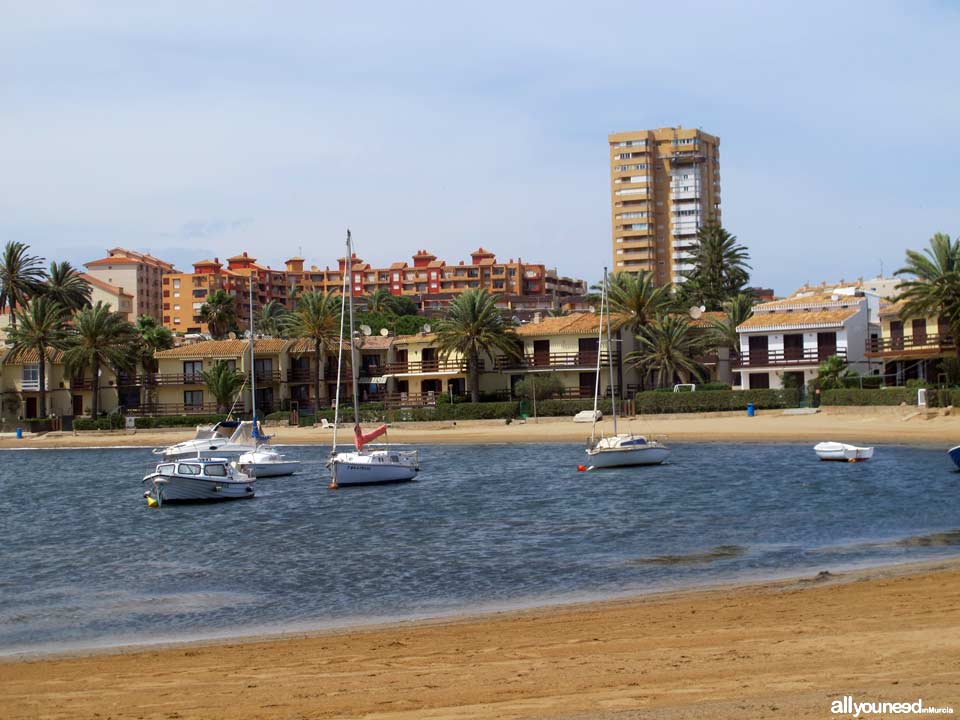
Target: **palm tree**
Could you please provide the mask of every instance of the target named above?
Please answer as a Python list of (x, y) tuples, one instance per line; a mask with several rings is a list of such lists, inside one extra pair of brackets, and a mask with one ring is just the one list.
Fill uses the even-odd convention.
[(88, 367), (92, 372), (92, 417), (97, 418), (99, 411), (99, 389), (100, 371), (102, 367), (112, 367), (128, 371), (133, 368), (133, 355), (129, 350), (137, 340), (135, 328), (119, 314), (112, 312), (109, 305), (98, 301), (94, 306), (82, 309), (73, 318), (73, 335), (63, 357), (68, 372), (73, 376), (81, 375)]
[(91, 304), (92, 287), (68, 261), (58, 262), (51, 262), (47, 279), (41, 291), (58, 303), (67, 315)]
[(27, 254), (29, 247), (21, 242), (10, 242), (6, 243), (0, 263), (0, 312), (9, 307), (11, 315), (10, 322), (12, 327), (16, 327), (16, 307), (25, 305), (31, 296), (39, 293), (45, 276), (41, 258)]
[(244, 383), (243, 375), (238, 372), (224, 361), (218, 361), (211, 369), (202, 373), (203, 379), (217, 403), (217, 413), (223, 413), (228, 412), (238, 391)]
[(38, 296), (29, 301), (20, 314), (20, 325), (10, 330), (8, 340), (12, 343), (11, 356), (16, 357), (32, 351), (38, 356), (39, 372), (39, 417), (46, 417), (46, 409), (47, 361), (52, 351), (64, 349), (68, 337), (63, 322), (63, 308), (46, 296)]
[(173, 332), (162, 325), (152, 316), (141, 315), (137, 320), (135, 328), (138, 336), (137, 349), (137, 359), (146, 373), (154, 373), (158, 372), (158, 362), (155, 357), (155, 353), (172, 348), (174, 344)]
[(206, 323), (211, 336), (218, 340), (226, 338), (229, 333), (237, 329), (237, 323), (236, 304), (234, 298), (222, 289), (218, 289), (208, 295), (205, 302), (200, 309), (199, 315), (202, 321)]
[(288, 312), (285, 306), (276, 300), (270, 300), (260, 308), (256, 315), (256, 332), (272, 337), (282, 337)]
[(611, 311), (629, 316), (629, 327), (636, 334), (641, 328), (661, 314), (667, 312), (672, 303), (672, 297), (668, 286), (655, 286), (652, 274), (644, 270), (637, 273), (616, 273), (610, 276), (608, 287), (608, 298)]
[(438, 323), (437, 344), (443, 356), (447, 357), (455, 351), (467, 359), (467, 370), (472, 402), (478, 402), (480, 389), (480, 358), (482, 353), (492, 356), (495, 349), (513, 358), (519, 358), (521, 354), (521, 343), (516, 333), (496, 307), (498, 296), (489, 294), (485, 289), (468, 289), (449, 303), (446, 317)]
[(386, 288), (379, 288), (364, 298), (367, 313), (388, 313), (392, 311), (392, 304), (393, 296)]
[(856, 377), (856, 373), (847, 369), (847, 364), (845, 360), (839, 356), (833, 355), (826, 359), (818, 368), (818, 375), (814, 382), (818, 388), (825, 390), (832, 389), (837, 389), (845, 387), (844, 379)]
[(896, 271), (895, 275), (908, 275), (914, 278), (900, 283), (897, 301), (903, 304), (899, 314), (903, 317), (923, 317), (935, 315), (942, 316), (948, 321), (952, 336), (956, 341), (957, 355), (960, 359), (960, 239), (953, 241), (945, 233), (936, 233), (930, 240), (930, 246), (922, 252), (907, 250), (905, 267)]
[(711, 318), (708, 322), (709, 328), (712, 332), (711, 342), (720, 347), (728, 348), (735, 354), (739, 352), (740, 344), (740, 339), (736, 328), (745, 322), (752, 316), (754, 300), (753, 296), (742, 292), (723, 304), (723, 310), (726, 316), (722, 319)]
[(339, 349), (337, 344), (340, 340), (340, 319), (341, 299), (331, 294), (315, 291), (301, 293), (296, 310), (289, 314), (286, 324), (287, 333), (291, 336), (305, 339), (313, 343), (316, 362), (316, 370), (314, 394), (316, 410), (321, 407), (321, 402), (328, 399), (322, 372), (323, 352), (334, 352)]
[(743, 292), (749, 279), (749, 254), (746, 248), (738, 243), (737, 238), (717, 223), (708, 223), (698, 230), (698, 245), (691, 250), (692, 257), (689, 261), (695, 268), (684, 274), (685, 281), (680, 288), (680, 297), (687, 303), (704, 306), (709, 310), (720, 310), (724, 302)]
[(658, 387), (668, 387), (676, 374), (684, 381), (692, 379), (702, 380), (706, 375), (707, 371), (701, 364), (693, 359), (701, 354), (703, 339), (695, 332), (688, 319), (681, 315), (660, 315), (657, 319), (641, 328), (637, 336), (638, 349), (630, 353), (626, 359), (643, 374), (645, 380), (656, 374)]

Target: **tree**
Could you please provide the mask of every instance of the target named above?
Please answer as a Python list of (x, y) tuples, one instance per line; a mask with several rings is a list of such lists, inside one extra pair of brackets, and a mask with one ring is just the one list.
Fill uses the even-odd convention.
[(255, 325), (256, 332), (270, 337), (282, 337), (285, 329), (286, 318), (289, 313), (285, 306), (277, 301), (270, 300), (260, 308), (259, 312), (256, 313)]
[(314, 394), (316, 410), (320, 409), (321, 401), (326, 401), (328, 396), (322, 374), (323, 352), (335, 353), (339, 350), (341, 298), (330, 294), (316, 291), (309, 291), (301, 294), (296, 310), (289, 315), (286, 324), (286, 330), (290, 336), (305, 339), (313, 343), (316, 362), (316, 370)]
[(99, 392), (100, 372), (102, 367), (111, 367), (127, 370), (133, 369), (133, 354), (129, 351), (138, 339), (133, 326), (117, 313), (112, 312), (109, 305), (98, 301), (94, 306), (82, 309), (73, 318), (73, 333), (63, 356), (67, 370), (74, 376), (82, 375), (86, 369), (91, 369), (93, 394), (92, 415), (95, 419), (99, 412)]
[(364, 298), (366, 307), (366, 311), (370, 313), (387, 313), (392, 311), (392, 305), (391, 301), (393, 296), (386, 288), (379, 288)]
[(32, 296), (40, 293), (45, 275), (41, 258), (28, 254), (28, 246), (19, 242), (7, 242), (0, 260), (0, 312), (9, 307), (11, 315), (10, 322), (13, 328), (16, 324), (16, 308), (25, 305)]
[(513, 392), (515, 396), (532, 401), (535, 395), (537, 401), (548, 399), (557, 396), (562, 396), (565, 388), (562, 380), (556, 374), (538, 374), (528, 376), (514, 385)]
[(141, 315), (137, 320), (136, 326), (137, 338), (136, 349), (137, 359), (146, 373), (154, 373), (158, 372), (158, 362), (155, 357), (156, 352), (169, 349), (175, 345), (172, 331), (162, 325), (152, 316)]
[(827, 358), (818, 368), (818, 375), (814, 382), (817, 388), (824, 390), (834, 389), (838, 389), (846, 387), (845, 379), (857, 377), (857, 373), (847, 369), (847, 364), (845, 360), (839, 356), (834, 355)]
[(937, 233), (929, 240), (930, 246), (922, 252), (907, 250), (905, 266), (896, 271), (895, 275), (907, 275), (913, 277), (901, 283), (897, 300), (902, 304), (900, 312), (901, 317), (924, 317), (936, 315), (944, 317), (949, 324), (951, 333), (956, 342), (956, 353), (960, 359), (960, 239), (953, 241), (945, 233)]
[(31, 351), (37, 355), (39, 368), (39, 417), (47, 417), (46, 395), (47, 373), (47, 363), (52, 351), (64, 349), (67, 342), (67, 333), (63, 324), (63, 308), (46, 296), (38, 296), (29, 301), (20, 314), (20, 324), (9, 331), (8, 340), (12, 344), (11, 353), (13, 357), (24, 356)]
[(692, 257), (689, 261), (694, 267), (692, 271), (684, 273), (685, 281), (680, 287), (678, 296), (685, 304), (705, 306), (707, 310), (720, 310), (724, 302), (743, 292), (749, 280), (749, 253), (745, 247), (738, 244), (737, 239), (717, 223), (708, 223), (698, 230), (698, 243), (691, 251)]
[(711, 332), (711, 341), (720, 347), (727, 347), (734, 353), (739, 354), (740, 342), (739, 335), (736, 328), (745, 322), (752, 316), (754, 300), (752, 295), (741, 293), (724, 303), (723, 308), (725, 316), (722, 320), (713, 318), (708, 321)]
[(42, 287), (41, 291), (55, 301), (64, 311), (67, 316), (91, 304), (92, 287), (68, 261), (59, 262), (53, 261), (50, 265), (48, 276)]
[(399, 295), (400, 296), (391, 296), (388, 305), (389, 311), (398, 316), (415, 316), (419, 314), (419, 308), (416, 302), (411, 297)]
[(666, 313), (673, 303), (669, 287), (655, 285), (652, 274), (645, 271), (635, 273), (617, 273), (610, 276), (608, 284), (608, 298), (610, 310), (615, 313), (620, 313), (629, 316), (629, 328), (635, 333), (662, 313)]
[(208, 388), (216, 400), (218, 413), (228, 413), (238, 391), (243, 386), (244, 380), (243, 375), (239, 373), (224, 361), (218, 361), (211, 369), (203, 372), (202, 377)]
[(218, 340), (226, 338), (229, 333), (237, 330), (237, 323), (236, 304), (234, 298), (222, 289), (218, 289), (208, 295), (205, 302), (200, 309), (199, 315), (202, 321), (207, 324), (211, 337)]
[(672, 383), (675, 376), (679, 376), (684, 383), (692, 379), (701, 380), (707, 375), (706, 369), (693, 358), (700, 355), (703, 349), (703, 339), (694, 329), (687, 318), (681, 315), (660, 315), (651, 323), (642, 327), (636, 337), (639, 348), (631, 353), (625, 359), (641, 372), (645, 380), (656, 375), (658, 387), (667, 387)]
[(437, 329), (437, 346), (444, 357), (456, 352), (467, 359), (467, 371), (472, 403), (478, 402), (480, 390), (480, 358), (482, 353), (492, 356), (494, 350), (498, 350), (513, 358), (521, 357), (521, 343), (516, 333), (496, 307), (497, 296), (489, 294), (485, 289), (469, 289), (452, 300), (447, 309), (446, 317), (439, 321)]

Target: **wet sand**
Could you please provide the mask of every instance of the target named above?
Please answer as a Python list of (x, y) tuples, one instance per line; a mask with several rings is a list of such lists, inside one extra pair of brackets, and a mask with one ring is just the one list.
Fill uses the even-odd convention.
[(630, 600), (510, 612), (453, 621), (434, 621), (293, 637), (187, 645), (62, 658), (0, 662), (0, 716), (9, 720), (32, 718), (252, 719), (257, 718), (376, 718), (380, 720), (530, 718), (621, 720), (632, 718), (829, 718), (831, 701), (851, 694), (856, 701), (923, 702), (928, 706), (951, 705), (960, 713), (960, 560), (751, 585), (653, 595)]
[[(638, 432), (666, 441), (687, 442), (735, 441), (750, 442), (816, 442), (827, 440), (874, 444), (910, 444), (939, 446), (945, 449), (960, 444), (960, 416), (934, 411), (928, 416), (916, 416), (916, 408), (832, 408), (820, 413), (807, 415), (786, 415), (781, 411), (765, 411), (752, 418), (740, 412), (687, 415), (656, 415), (625, 419), (620, 422), (618, 430)], [(405, 423), (391, 425), (387, 438), (391, 442), (417, 444), (583, 442), (590, 435), (591, 425), (575, 423), (569, 418), (542, 418), (507, 424), (502, 420), (482, 420)], [(0, 448), (25, 448), (136, 446), (162, 447), (192, 437), (192, 429), (107, 432), (55, 433), (24, 438), (0, 437)], [(331, 444), (333, 430), (321, 428), (268, 427), (275, 444)], [(342, 443), (351, 443), (352, 429), (342, 426)], [(612, 433), (612, 422), (607, 418), (598, 426), (602, 432)]]

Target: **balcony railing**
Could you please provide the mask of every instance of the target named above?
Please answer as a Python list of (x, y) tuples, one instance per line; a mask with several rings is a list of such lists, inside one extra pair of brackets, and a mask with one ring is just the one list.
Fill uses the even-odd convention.
[[(503, 356), (497, 356), (495, 366), (497, 370), (548, 369), (581, 368), (596, 368), (598, 360), (598, 351), (583, 351), (572, 353), (534, 353), (525, 355), (520, 359)], [(609, 361), (607, 351), (601, 351), (599, 357), (601, 366), (606, 367)], [(613, 353), (613, 364), (618, 365), (620, 361), (619, 353)]]
[(126, 409), (126, 413), (130, 415), (143, 416), (174, 415), (196, 415), (213, 414), (217, 413), (217, 403), (193, 404), (188, 405), (172, 403), (152, 403), (150, 404), (142, 404), (138, 407)]
[(867, 354), (875, 355), (912, 353), (924, 354), (955, 353), (957, 348), (954, 340), (950, 335), (926, 334), (918, 335), (866, 340), (865, 349)]
[(314, 369), (306, 368), (292, 368), (287, 370), (287, 382), (300, 383), (312, 382), (316, 378), (316, 373)]
[[(429, 360), (394, 362), (389, 362), (382, 366), (382, 375), (410, 374), (453, 373), (465, 373), (467, 369), (467, 360)], [(481, 359), (479, 363), (479, 370), (485, 370), (485, 362)]]
[(255, 380), (259, 383), (280, 383), (282, 380), (282, 373), (278, 370), (269, 371), (263, 370), (255, 371)]
[(754, 350), (742, 353), (738, 359), (732, 359), (732, 366), (737, 367), (779, 366), (802, 365), (814, 365), (822, 363), (830, 357), (835, 355), (846, 361), (847, 353), (845, 348), (823, 347), (815, 349), (811, 348), (778, 350)]
[(432, 392), (422, 393), (402, 393), (385, 393), (380, 396), (383, 400), (386, 409), (407, 408), (430, 407), (436, 406), (437, 400), (439, 393)]

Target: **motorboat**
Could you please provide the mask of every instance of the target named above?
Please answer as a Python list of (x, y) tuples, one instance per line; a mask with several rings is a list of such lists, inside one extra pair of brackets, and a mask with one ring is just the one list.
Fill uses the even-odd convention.
[[(330, 489), (342, 487), (399, 483), (415, 480), (420, 468), (417, 451), (401, 451), (390, 448), (372, 450), (363, 448), (374, 439), (386, 434), (388, 425), (383, 424), (366, 434), (362, 431), (359, 421), (358, 369), (360, 365), (357, 349), (359, 339), (354, 332), (353, 294), (347, 284), (352, 276), (352, 247), (351, 234), (348, 229), (346, 243), (346, 271), (343, 275), (342, 296), (349, 300), (341, 306), (340, 337), (344, 337), (345, 312), (349, 311), (349, 343), (339, 342), (336, 402), (331, 453), (327, 466), (331, 472)], [(352, 392), (354, 417), (354, 451), (337, 451), (337, 438), (341, 407), (341, 370), (344, 366), (342, 354), (346, 344), (351, 353)], [(369, 327), (363, 330), (369, 334)]]
[(240, 455), (236, 463), (239, 470), (248, 475), (259, 478), (264, 477), (275, 477), (291, 475), (299, 470), (302, 463), (298, 460), (289, 459), (274, 449), (267, 446), (261, 445), (253, 451)]
[(155, 471), (144, 477), (142, 482), (148, 486), (144, 494), (149, 506), (160, 506), (165, 503), (215, 501), (251, 498), (255, 495), (255, 479), (233, 467), (227, 458), (193, 458), (195, 459), (164, 462), (157, 465)]
[[(612, 347), (610, 328), (609, 298), (607, 291), (607, 271), (605, 267), (604, 272), (599, 314), (598, 347), (593, 411), (582, 411), (575, 416), (575, 421), (588, 421), (593, 423), (592, 433), (586, 449), (588, 463), (579, 469), (591, 470), (601, 468), (654, 465), (663, 463), (669, 455), (669, 448), (654, 440), (649, 440), (644, 436), (631, 433), (618, 433), (617, 424), (617, 401), (613, 394), (614, 382), (612, 359), (615, 354)], [(602, 352), (598, 352), (603, 343), (605, 318), (606, 320), (606, 339), (613, 426), (613, 435), (597, 437), (597, 422), (603, 418), (598, 408)]]
[(836, 442), (822, 442), (813, 447), (820, 460), (855, 462), (868, 460), (873, 457), (874, 447), (862, 447)]
[(957, 446), (950, 449), (948, 453), (950, 457), (958, 468), (960, 468), (960, 446)]
[(237, 422), (224, 420), (210, 427), (199, 426), (194, 438), (168, 447), (153, 450), (154, 455), (162, 456), (166, 461), (184, 458), (202, 458), (223, 457), (234, 459), (245, 453), (252, 452), (257, 449), (258, 438), (262, 437), (252, 421)]
[(626, 434), (619, 434), (614, 436), (599, 438), (587, 451), (589, 468), (598, 468), (643, 465), (652, 465), (661, 464), (669, 455), (669, 449), (655, 440), (649, 440), (642, 435)]

